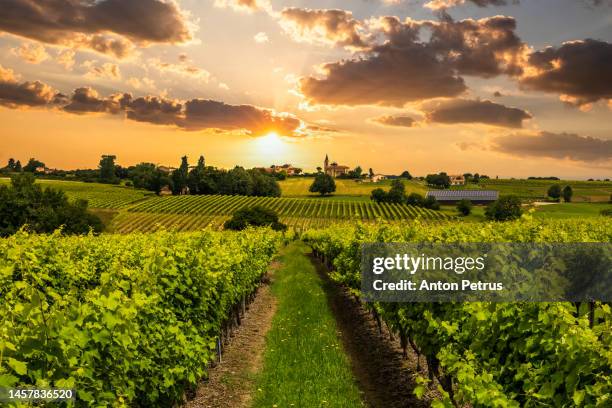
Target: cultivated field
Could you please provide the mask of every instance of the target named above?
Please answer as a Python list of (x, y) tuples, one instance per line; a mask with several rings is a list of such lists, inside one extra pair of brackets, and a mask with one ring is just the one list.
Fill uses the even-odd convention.
[[(386, 190), (390, 189), (391, 181), (387, 180), (376, 183), (364, 182), (357, 182), (353, 180), (343, 179), (335, 179), (336, 187), (336, 191), (333, 196), (325, 199), (333, 199), (344, 200), (348, 198), (368, 201), (372, 190), (379, 188)], [(309, 188), (313, 181), (313, 178), (307, 177), (293, 177), (280, 182), (283, 197), (311, 197), (315, 198), (319, 195), (309, 192)], [(424, 195), (427, 190), (426, 186), (422, 183), (410, 181), (404, 181), (406, 189), (406, 195), (415, 192)]]
[[(95, 183), (86, 183), (78, 181), (70, 181), (54, 180), (38, 179), (35, 181), (45, 187), (50, 187), (64, 191), (70, 199), (83, 199), (88, 201), (89, 207), (93, 208), (116, 209), (124, 208), (130, 204), (154, 194), (144, 190), (138, 190), (127, 187), (114, 185)], [(10, 179), (6, 178), (0, 178), (0, 184), (6, 184), (10, 183)]]
[(544, 200), (547, 196), (547, 191), (550, 186), (554, 184), (558, 184), (562, 187), (569, 185), (573, 188), (573, 201), (578, 202), (605, 202), (609, 201), (612, 190), (612, 182), (598, 181), (570, 181), (538, 180), (520, 180), (498, 179), (491, 179), (489, 180), (482, 180), (478, 185), (470, 184), (468, 188), (477, 188), (497, 190), (503, 195), (515, 194), (524, 199), (539, 200)]

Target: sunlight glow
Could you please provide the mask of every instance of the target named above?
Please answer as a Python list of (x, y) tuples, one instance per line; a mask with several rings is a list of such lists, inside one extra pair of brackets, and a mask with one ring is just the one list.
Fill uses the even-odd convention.
[(273, 131), (257, 139), (257, 144), (259, 148), (262, 153), (273, 154), (278, 154), (283, 152), (285, 145), (280, 136), (275, 132)]

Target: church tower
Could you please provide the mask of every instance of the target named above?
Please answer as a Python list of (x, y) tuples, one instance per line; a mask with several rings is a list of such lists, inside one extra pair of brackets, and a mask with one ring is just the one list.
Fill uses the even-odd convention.
[(326, 172), (329, 165), (329, 162), (328, 155), (326, 154), (324, 162), (324, 172)]

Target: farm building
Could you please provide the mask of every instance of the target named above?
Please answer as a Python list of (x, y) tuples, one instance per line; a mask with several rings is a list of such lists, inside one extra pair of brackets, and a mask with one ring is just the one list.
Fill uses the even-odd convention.
[(371, 182), (377, 182), (388, 179), (386, 178), (388, 177), (382, 174), (374, 174), (370, 179)]
[(449, 176), (451, 185), (462, 185), (466, 184), (466, 180), (464, 176), (462, 175), (451, 175)]
[(427, 192), (426, 197), (434, 196), (437, 201), (443, 204), (454, 204), (462, 200), (468, 200), (475, 204), (488, 204), (499, 199), (499, 192), (494, 190), (433, 190)]

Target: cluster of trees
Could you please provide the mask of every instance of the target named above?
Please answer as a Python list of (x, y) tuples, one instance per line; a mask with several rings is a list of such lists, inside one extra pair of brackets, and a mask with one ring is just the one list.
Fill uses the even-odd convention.
[(275, 177), (257, 169), (247, 170), (238, 166), (228, 171), (205, 165), (205, 160), (203, 156), (200, 157), (196, 166), (190, 168), (187, 156), (183, 156), (179, 168), (168, 174), (151, 163), (141, 163), (128, 169), (128, 175), (134, 187), (146, 189), (158, 193), (166, 186), (176, 195), (185, 194), (199, 195), (212, 194), (279, 197), (281, 193), (280, 187)]
[(0, 236), (7, 236), (13, 234), (26, 224), (31, 232), (47, 233), (52, 232), (61, 227), (63, 233), (72, 234), (83, 234), (92, 231), (97, 233), (102, 231), (103, 227), (102, 221), (96, 216), (87, 212), (87, 201), (78, 199), (75, 203), (70, 202), (63, 191), (50, 188), (43, 189), (39, 184), (35, 184), (35, 177), (31, 174), (26, 173), (11, 176), (11, 186), (5, 185), (0, 186)]
[(243, 230), (250, 226), (258, 227), (259, 226), (268, 226), (277, 231), (283, 231), (287, 230), (287, 226), (279, 221), (279, 218), (275, 211), (261, 206), (256, 206), (251, 208), (244, 208), (237, 211), (233, 214), (232, 218), (224, 223), (224, 228), (231, 230)]
[(425, 179), (425, 180), (428, 185), (440, 188), (449, 188), (451, 184), (450, 177), (444, 172), (437, 174), (428, 174)]
[(434, 197), (430, 196), (426, 198), (417, 193), (412, 193), (407, 196), (405, 190), (405, 185), (401, 179), (396, 179), (392, 181), (390, 190), (388, 192), (380, 188), (374, 189), (371, 193), (371, 199), (379, 203), (388, 203), (405, 204), (437, 210), (440, 210), (440, 205)]
[(22, 167), (21, 161), (10, 158), (8, 161), (6, 166), (0, 169), (0, 172), (5, 173), (19, 173), (24, 172), (33, 173), (37, 172), (37, 169), (42, 167), (42, 168), (46, 167), (44, 163), (34, 158), (30, 158), (26, 165)]
[(526, 179), (531, 180), (560, 180), (559, 178), (554, 176), (542, 177), (535, 176), (531, 176)]
[(573, 189), (568, 185), (562, 188), (559, 184), (554, 184), (550, 186), (547, 192), (548, 197), (558, 202), (562, 196), (565, 202), (571, 202), (573, 194)]

